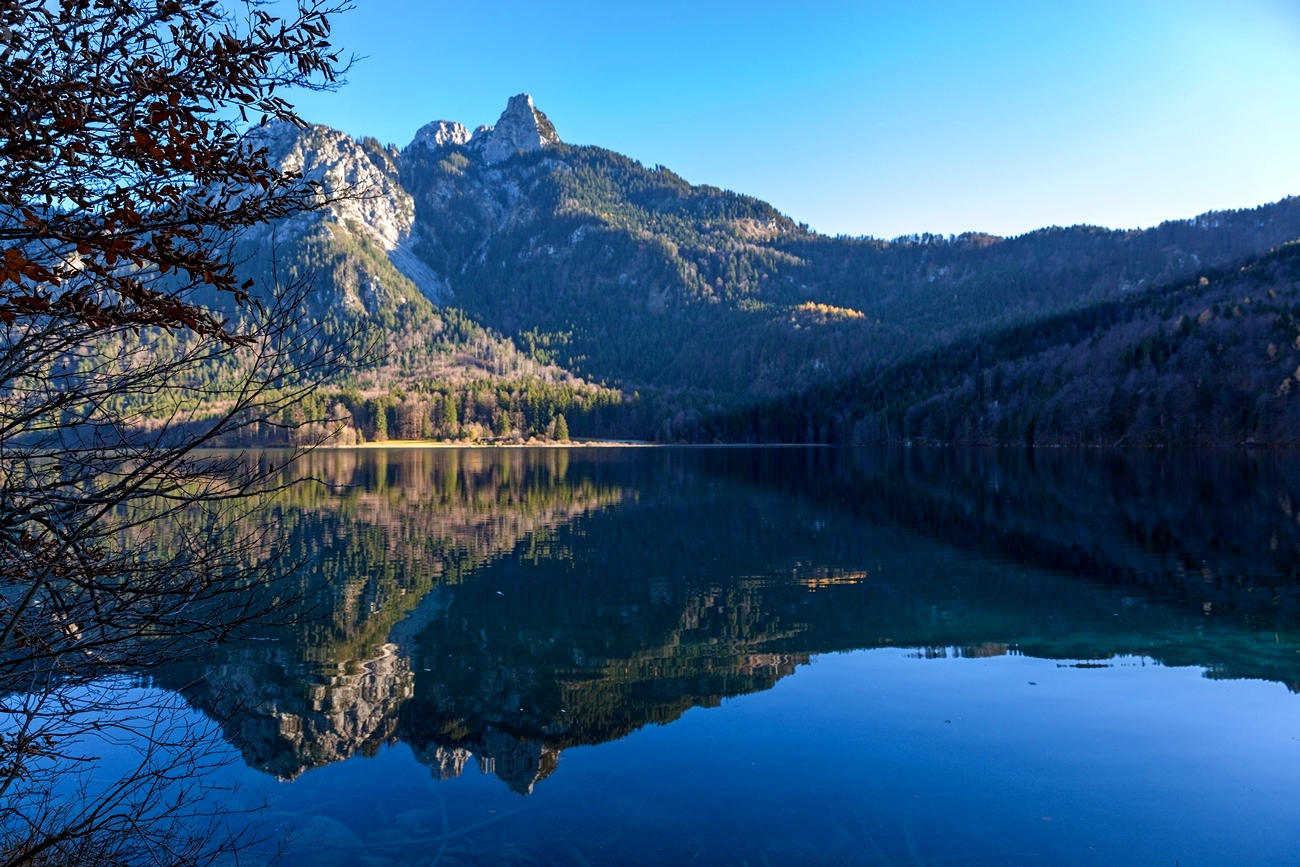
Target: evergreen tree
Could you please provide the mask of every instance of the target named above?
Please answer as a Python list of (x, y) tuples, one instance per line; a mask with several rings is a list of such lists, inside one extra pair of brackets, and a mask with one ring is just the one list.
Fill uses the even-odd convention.
[(448, 437), (455, 438), (459, 429), (459, 423), (456, 404), (456, 401), (453, 395), (448, 395), (446, 399), (442, 402), (442, 422), (443, 434)]
[(570, 437), (567, 423), (563, 414), (558, 414), (555, 419), (555, 439), (562, 442), (569, 441)]

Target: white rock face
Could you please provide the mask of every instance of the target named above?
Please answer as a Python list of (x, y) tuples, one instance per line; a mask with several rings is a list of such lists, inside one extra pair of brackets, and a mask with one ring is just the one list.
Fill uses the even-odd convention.
[(554, 126), (542, 111), (534, 106), (531, 96), (525, 93), (510, 98), (507, 106), (495, 126), (481, 125), (471, 133), (460, 122), (436, 120), (420, 128), (404, 153), (420, 145), (434, 149), (446, 146), (467, 146), (480, 153), (484, 162), (490, 164), (502, 161), (521, 151), (533, 151), (561, 142)]
[[(398, 181), (397, 150), (364, 145), (341, 131), (317, 124), (301, 130), (288, 123), (273, 123), (254, 134), (266, 146), (270, 160), (284, 170), (300, 172), (305, 179), (320, 182), (325, 197), (348, 194), (330, 204), (323, 213), (342, 231), (361, 230), (387, 254), (391, 263), (435, 303), (446, 303), (451, 294), (447, 282), (416, 258), (409, 248), (415, 216), (414, 200)], [(431, 141), (441, 132), (453, 140), (468, 141), (470, 135), (461, 124), (438, 121), (421, 129)], [(304, 234), (320, 222), (321, 212), (296, 217), (288, 224)], [(357, 303), (359, 299), (344, 298), (343, 304)]]
[(277, 123), (267, 127), (265, 134), (270, 158), (284, 170), (300, 172), (305, 179), (320, 182), (326, 197), (350, 190), (351, 195), (332, 203), (328, 209), (341, 223), (351, 221), (364, 229), (386, 250), (392, 250), (409, 237), (414, 219), (413, 199), (397, 182), (396, 152), (366, 148), (346, 134), (328, 127), (316, 125), (300, 130), (287, 123)]
[[(342, 234), (361, 234), (385, 252), (390, 263), (435, 304), (447, 304), (453, 297), (449, 281), (414, 255), (415, 203), (400, 181), (402, 154), (392, 147), (382, 147), (371, 140), (358, 140), (330, 127), (315, 125), (302, 129), (286, 123), (273, 123), (252, 133), (252, 142), (268, 149), (269, 160), (284, 170), (300, 172), (305, 179), (318, 182), (326, 198), (339, 197), (320, 211), (300, 215), (271, 227), (256, 228), (246, 237), (265, 243), (293, 242), (326, 231), (337, 238)], [(462, 123), (440, 119), (422, 126), (406, 149), (467, 147), (467, 156), (484, 164), (496, 164), (521, 152), (532, 152), (560, 142), (553, 125), (527, 94), (513, 96), (495, 126), (481, 126), (472, 135)], [(494, 232), (531, 219), (531, 213), (517, 206), (521, 197), (516, 181), (484, 178), (497, 186), (483, 190), (478, 202)], [(402, 288), (383, 284), (392, 280), (362, 279), (339, 287), (339, 297), (327, 300), (368, 314), (392, 302), (403, 303)], [(439, 196), (439, 188), (426, 193), (426, 207)], [(451, 185), (444, 184), (448, 196), (456, 194)]]
[(467, 128), (458, 122), (443, 120), (436, 120), (419, 129), (407, 149), (421, 145), (432, 148), (436, 148), (448, 145), (465, 145), (471, 140), (471, 133)]
[(471, 146), (480, 148), (485, 162), (490, 164), (501, 161), (515, 155), (518, 151), (534, 151), (561, 142), (554, 127), (545, 114), (534, 107), (531, 95), (520, 94), (510, 98), (506, 109), (494, 127), (479, 127), (470, 141)]

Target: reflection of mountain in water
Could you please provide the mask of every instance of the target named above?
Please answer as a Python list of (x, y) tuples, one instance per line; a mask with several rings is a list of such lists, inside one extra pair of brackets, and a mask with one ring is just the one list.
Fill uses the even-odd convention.
[(310, 561), (302, 589), (323, 602), (325, 617), (164, 676), (171, 687), (195, 680), (191, 700), (220, 719), (251, 765), (283, 777), (400, 739), (441, 779), (460, 774), (471, 760), (522, 794), (554, 769), (562, 749), (615, 739), (650, 723), (670, 723), (687, 710), (769, 687), (815, 653), (883, 646), (917, 647), (923, 655), (1023, 653), (1051, 658), (1100, 660), (1123, 653), (1206, 667), (1212, 676), (1264, 678), (1299, 684), (1295, 562), (1300, 546), (1300, 470), (1283, 457), (1238, 454), (1209, 456), (768, 450), (604, 452), (343, 452), (317, 457), (313, 474), (353, 487), (307, 495), (279, 510), (296, 552)]
[(471, 571), (580, 514), (617, 503), (623, 492), (609, 483), (587, 477), (564, 483), (569, 458), (562, 450), (526, 458), (522, 453), (403, 451), (329, 451), (308, 456), (296, 470), (325, 483), (304, 485), (274, 504), (268, 514), (282, 526), (290, 558), (303, 563), (298, 586), (284, 589), (306, 599), (301, 625), (222, 652), (218, 660), (176, 667), (161, 676), (167, 686), (184, 687), (194, 702), (218, 718), (251, 766), (285, 778), (356, 753), (371, 754), (392, 737), (398, 708), (413, 690), (409, 658), (394, 642), (429, 618)]
[[(287, 780), (307, 769), (343, 759), (357, 753), (370, 756), (393, 737), (398, 707), (414, 693), (408, 659), (392, 644), (384, 646), (373, 658), (334, 665), (306, 662), (296, 647), (247, 647), (225, 654), (217, 665), (204, 666), (187, 695), (199, 706), (223, 721), (226, 736), (242, 750), (245, 761), (251, 766)], [(167, 678), (167, 686), (177, 686), (175, 678)]]
[(694, 706), (715, 706), (725, 697), (769, 688), (808, 655), (764, 652), (766, 643), (793, 636), (780, 620), (765, 610), (760, 595), (744, 587), (696, 592), (674, 582), (585, 570), (581, 561), (568, 569), (562, 561), (543, 561), (519, 571), (504, 563), (457, 593), (455, 600), (419, 637), (412, 654), (418, 673), (414, 698), (403, 705), (398, 733), (423, 756), (471, 753), (521, 794), (552, 770), (561, 749), (613, 740), (649, 723), (669, 723)]

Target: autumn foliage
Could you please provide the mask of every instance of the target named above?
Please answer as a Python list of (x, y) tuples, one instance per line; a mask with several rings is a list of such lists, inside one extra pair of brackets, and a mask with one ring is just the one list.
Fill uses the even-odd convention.
[[(256, 0), (0, 0), (0, 680), (0, 862), (7, 864), (207, 864), (238, 848), (195, 787), (205, 758), (200, 732), (183, 722), (169, 728), (173, 708), (144, 705), (117, 675), (224, 641), (276, 616), (286, 601), (274, 583), (293, 567), (277, 554), (275, 530), (245, 520), (292, 454), (269, 462), (202, 451), (286, 419), (344, 352), (340, 341), (321, 340), (296, 319), (306, 283), (254, 286), (237, 278), (233, 246), (243, 230), (325, 205), (320, 189), (271, 163), (258, 129), (270, 121), (300, 123), (286, 97), (296, 88), (330, 88), (345, 67), (329, 43), (328, 2), (303, 0), (284, 18)], [(89, 745), (107, 725), (139, 752), (125, 770), (98, 768)]]
[(257, 4), (239, 4), (237, 16), (216, 0), (6, 0), (0, 4), (0, 294), (0, 321), (13, 326), (33, 317), (54, 317), (94, 329), (152, 326), (186, 330), (225, 341), (240, 340), (225, 321), (188, 297), (195, 286), (212, 287), (243, 307), (256, 304), (248, 284), (239, 282), (224, 243), (238, 230), (315, 207), (319, 190), (268, 163), (265, 150), (243, 134), (250, 125), (274, 119), (301, 123), (282, 94), (292, 87), (324, 88), (334, 82), (341, 62), (328, 41), (328, 8), (314, 2), (298, 8), (294, 20), (279, 20)]

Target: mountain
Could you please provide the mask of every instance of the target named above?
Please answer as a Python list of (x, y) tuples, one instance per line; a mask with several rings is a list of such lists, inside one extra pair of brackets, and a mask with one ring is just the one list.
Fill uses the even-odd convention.
[[(257, 133), (273, 162), (320, 184), (328, 196), (350, 190), (320, 210), (267, 226), (243, 236), (237, 250), (245, 274), (261, 285), (309, 284), (303, 322), (319, 327), (324, 336), (355, 333), (379, 346), (380, 363), (353, 368), (325, 386), (315, 405), (306, 412), (351, 418), (340, 443), (402, 438), (553, 435), (563, 414), (580, 419), (618, 402), (618, 394), (519, 350), (515, 343), (445, 304), (452, 296), (446, 282), (413, 252), (414, 205), (399, 180), (400, 152), (370, 139), (357, 140), (328, 127), (273, 124)], [(426, 132), (433, 140), (468, 141), (463, 129), (439, 140), (437, 131)]]
[[(1248, 210), (1216, 212), (1143, 230), (1051, 227), (1009, 239), (975, 233), (947, 237), (920, 235), (888, 240), (821, 236), (755, 198), (689, 182), (662, 166), (651, 167), (599, 147), (565, 144), (547, 116), (522, 93), (512, 98), (497, 124), (473, 131), (449, 119), (426, 124), (402, 150), (321, 127), (273, 127), (265, 133), (278, 160), (336, 191), (350, 185), (362, 195), (250, 239), (249, 266), (265, 279), (273, 248), (281, 271), (313, 279), (311, 315), (340, 327), (370, 322), (385, 336), (389, 360), (382, 370), (358, 371), (346, 404), (362, 437), (397, 435), (398, 407), (416, 390), (457, 403), (459, 426), (442, 425), (432, 400), (407, 411), (405, 428), (448, 437), (473, 425), (475, 435), (546, 436), (565, 413), (575, 433), (670, 439), (755, 435), (737, 422), (737, 414), (809, 400), (829, 401), (853, 383), (914, 365), (918, 358), (1054, 317), (1126, 304), (1215, 270), (1237, 268), (1300, 236), (1300, 198)], [(856, 423), (887, 408), (861, 405), (844, 441), (877, 429)], [(807, 439), (808, 424), (781, 429), (783, 438)]]

